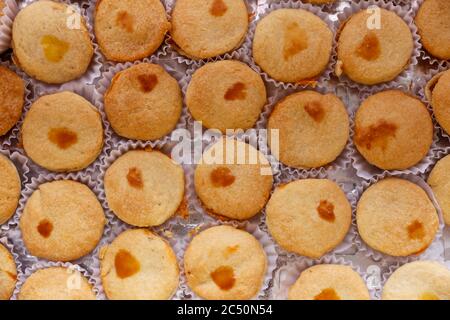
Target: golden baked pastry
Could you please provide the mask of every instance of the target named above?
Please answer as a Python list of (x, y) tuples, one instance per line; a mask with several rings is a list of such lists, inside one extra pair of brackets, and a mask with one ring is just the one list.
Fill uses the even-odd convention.
[[(267, 128), (269, 130), (278, 130), (280, 136), (277, 141), (280, 161), (288, 166), (300, 168), (313, 168), (323, 166), (334, 161), (340, 155), (347, 143), (349, 136), (349, 119), (345, 106), (339, 98), (332, 94), (323, 95), (313, 91), (302, 91), (288, 96), (280, 101), (275, 107), (269, 118)], [(268, 136), (269, 146), (273, 148), (273, 142)]]
[(183, 168), (161, 152), (149, 150), (134, 150), (126, 153), (117, 159), (106, 171), (104, 180), (106, 196), (109, 207), (119, 218), (129, 224), (142, 227), (147, 226), (157, 226), (162, 224), (172, 217), (177, 211), (183, 199), (185, 185)]
[(310, 267), (302, 272), (296, 282), (290, 287), (288, 295), (288, 300), (370, 300), (370, 296), (366, 285), (362, 277), (349, 266), (330, 264), (321, 264)]
[(182, 109), (182, 99), (181, 90), (177, 81), (171, 76), (159, 65), (146, 63), (141, 63), (118, 73), (114, 77), (109, 88), (104, 97), (106, 114), (115, 132), (119, 135), (129, 139), (148, 140), (156, 140), (170, 133), (175, 127), (181, 115)]
[(7, 248), (0, 244), (0, 300), (8, 300), (12, 296), (17, 280), (17, 270), (15, 262), (11, 253), (7, 249)]
[(435, 117), (439, 124), (445, 131), (448, 135), (450, 132), (450, 94), (449, 96), (450, 88), (450, 70), (447, 71), (438, 74), (430, 80), (426, 87), (426, 95), (428, 99), (431, 103)]
[(359, 233), (364, 242), (372, 248), (381, 252), (393, 256), (402, 256), (417, 255), (426, 250), (435, 238), (439, 225), (439, 219), (435, 208), (423, 189), (408, 180), (396, 178), (386, 178), (369, 187), (362, 195), (358, 203), (356, 216)]
[(19, 120), (22, 114), (22, 110), (24, 105), (24, 101), (25, 87), (24, 82), (17, 74), (5, 67), (0, 66), (0, 115), (1, 113), (0, 122), (0, 136), (5, 135)]
[(431, 146), (433, 138), (433, 126), (431, 117), (425, 105), (419, 99), (396, 90), (389, 90), (372, 95), (363, 102), (356, 113), (354, 142), (361, 155), (371, 164), (386, 170), (404, 170), (417, 164), (426, 156)]
[(195, 189), (197, 194), (208, 213), (222, 217), (232, 219), (243, 220), (251, 218), (262, 210), (269, 197), (273, 182), (273, 178), (270, 164), (263, 154), (250, 145), (232, 138), (224, 138), (219, 140), (204, 152), (202, 159), (195, 169)]
[(34, 191), (28, 200), (20, 219), (20, 227), (25, 245), (32, 255), (52, 261), (70, 261), (83, 257), (95, 248), (102, 236), (106, 220), (102, 207), (94, 193), (84, 184), (69, 180), (60, 180), (41, 184), (38, 189)]
[(172, 12), (172, 24), (171, 35), (181, 53), (194, 59), (202, 59), (209, 58), (223, 54), (238, 48), (244, 40), (248, 28), (249, 18), (246, 5), (243, 0), (176, 0), (174, 8)]
[(170, 28), (170, 24), (167, 20), (165, 9), (160, 0), (100, 0), (96, 2), (95, 15), (95, 34), (101, 50), (108, 60), (117, 61), (132, 61), (144, 58), (153, 54), (160, 46), (164, 39), (166, 33)]
[(276, 80), (286, 82), (301, 82), (307, 80), (311, 80), (319, 76), (326, 68), (330, 59), (332, 47), (333, 34), (325, 22), (315, 15), (303, 9), (279, 9), (272, 12), (258, 22), (253, 41), (253, 56), (257, 64), (270, 76)]
[(405, 264), (397, 269), (388, 279), (383, 289), (382, 300), (450, 300), (450, 270), (441, 263), (433, 261), (417, 261)]
[(92, 286), (88, 281), (80, 272), (75, 269), (63, 267), (48, 267), (50, 268), (40, 269), (34, 272), (24, 283), (20, 289), (18, 297), (19, 300), (97, 300), (93, 290)]
[(103, 143), (103, 127), (100, 113), (90, 102), (75, 93), (65, 91), (59, 93), (43, 96), (35, 101), (26, 115), (22, 127), (22, 141), (25, 152), (34, 162), (51, 171), (63, 172), (80, 170), (90, 165), (102, 151)]
[(212, 129), (218, 129), (224, 133), (229, 129), (248, 129), (253, 127), (257, 120), (266, 102), (266, 88), (259, 74), (254, 71), (244, 63), (238, 61), (226, 60), (206, 64), (195, 72), (189, 85), (186, 94), (186, 103), (189, 110), (193, 117), (197, 121), (201, 121), (204, 127)]
[(170, 245), (163, 239), (145, 229), (132, 229), (122, 233), (109, 245), (103, 248), (100, 254), (102, 283), (108, 298), (114, 300), (161, 300), (170, 299), (176, 290), (179, 282), (179, 270), (176, 257)]
[(200, 297), (211, 300), (245, 300), (253, 298), (261, 288), (266, 271), (267, 259), (264, 251), (257, 239), (247, 232), (228, 226), (223, 225), (209, 228), (195, 236), (187, 248), (184, 258), (185, 271), (189, 287)]
[(8, 158), (0, 154), (0, 225), (8, 221), (14, 214), (18, 205), (19, 200), (21, 191), (21, 180), (16, 167)]
[(351, 206), (344, 193), (335, 182), (325, 179), (302, 179), (278, 187), (270, 198), (266, 208), (266, 224), (271, 235), (280, 246), (289, 251), (312, 258), (319, 258), (334, 248), (343, 241), (350, 227), (352, 211)]
[(83, 18), (66, 4), (52, 1), (43, 0), (33, 2), (20, 11), (14, 20), (12, 32), (12, 46), (14, 53), (14, 61), (29, 75), (41, 81), (52, 84), (58, 84), (70, 81), (78, 78), (85, 73), (89, 66), (94, 52), (89, 33)]
[(340, 69), (337, 73), (338, 77), (343, 73), (355, 82), (367, 85), (373, 85), (393, 80), (409, 65), (411, 56), (413, 52), (413, 39), (411, 31), (405, 21), (395, 13), (385, 9), (379, 8), (381, 23), (377, 26), (373, 10), (363, 10), (351, 16), (341, 27), (338, 42), (338, 65)]
[(438, 58), (446, 60), (450, 59), (450, 2), (447, 0), (426, 0), (421, 5), (417, 13), (415, 20), (422, 43), (427, 51)]
[(428, 177), (428, 184), (430, 185), (442, 211), (443, 216), (446, 224), (450, 226), (450, 156), (448, 155), (438, 161)]

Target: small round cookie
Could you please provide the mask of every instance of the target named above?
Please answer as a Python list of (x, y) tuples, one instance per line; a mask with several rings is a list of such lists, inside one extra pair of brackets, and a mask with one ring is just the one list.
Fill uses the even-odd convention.
[(13, 257), (11, 253), (7, 249), (7, 248), (0, 244), (0, 300), (8, 300), (12, 296), (17, 280), (17, 270), (15, 262)]
[(8, 221), (12, 216), (15, 212), (18, 205), (19, 200), (21, 192), (21, 180), (18, 171), (14, 164), (7, 158), (0, 153), (0, 225)]
[(291, 167), (304, 168), (316, 168), (332, 162), (341, 154), (347, 143), (349, 136), (349, 118), (345, 106), (339, 98), (332, 94), (323, 95), (313, 91), (303, 91), (288, 96), (280, 101), (275, 107), (269, 118), (267, 127), (269, 131), (278, 129), (279, 135), (279, 140), (273, 142), (270, 134), (268, 141), (271, 148), (276, 147), (279, 151), (279, 158), (281, 162)]
[(151, 55), (159, 48), (163, 41), (166, 33), (170, 28), (170, 24), (167, 20), (165, 9), (160, 0), (99, 0), (96, 5), (95, 12), (95, 34), (101, 50), (108, 60), (121, 62), (138, 60)]
[(94, 249), (102, 237), (106, 220), (102, 207), (94, 193), (84, 184), (69, 180), (59, 180), (41, 184), (38, 189), (33, 192), (26, 204), (20, 220), (20, 227), (25, 245), (30, 253), (37, 257), (55, 261), (71, 261), (83, 257)]
[(363, 102), (356, 113), (354, 142), (361, 155), (371, 164), (379, 168), (387, 170), (404, 170), (417, 164), (426, 156), (431, 146), (433, 138), (433, 124), (429, 113), (425, 105), (417, 98), (396, 90), (389, 90), (372, 95)]
[(444, 265), (438, 262), (432, 261), (417, 261), (405, 264), (394, 271), (385, 284), (383, 289), (382, 300), (450, 300), (450, 270)]
[(421, 5), (416, 15), (415, 20), (422, 43), (427, 51), (437, 58), (446, 60), (450, 59), (450, 2), (447, 0), (426, 0)]
[(344, 193), (335, 182), (325, 179), (302, 179), (278, 187), (270, 198), (266, 208), (266, 222), (271, 235), (280, 246), (289, 251), (312, 258), (319, 258), (342, 242), (348, 232), (351, 222), (352, 211), (351, 206)]
[(370, 186), (362, 195), (357, 205), (356, 219), (359, 233), (364, 242), (372, 248), (388, 255), (400, 257), (419, 254), (426, 250), (435, 238), (439, 225), (437, 212), (425, 191), (420, 187), (407, 180), (396, 178), (386, 178)]
[(22, 111), (24, 104), (25, 87), (24, 82), (17, 74), (5, 67), (0, 66), (0, 115), (1, 113), (0, 122), (0, 136), (5, 135), (19, 120), (22, 114)]
[(145, 229), (132, 229), (122, 233), (109, 245), (103, 248), (100, 253), (102, 283), (108, 298), (112, 300), (165, 300), (170, 299), (178, 287), (179, 277), (179, 269), (175, 254), (169, 244), (163, 239)]
[(214, 216), (218, 216), (227, 219), (245, 220), (251, 218), (263, 209), (269, 197), (273, 182), (272, 170), (268, 161), (263, 154), (247, 143), (228, 138), (222, 138), (205, 151), (200, 162), (195, 169), (195, 190), (207, 212)]
[[(14, 53), (14, 61), (29, 75), (41, 81), (52, 84), (59, 84), (76, 79), (83, 75), (89, 67), (94, 51), (86, 24), (82, 16), (66, 4), (53, 1), (41, 0), (32, 3), (20, 11), (14, 20), (12, 32), (12, 46)], [(31, 23), (33, 27), (29, 28)]]
[(177, 211), (183, 200), (185, 183), (183, 168), (164, 154), (158, 151), (146, 150), (134, 150), (126, 153), (117, 159), (106, 171), (104, 181), (105, 192), (109, 207), (120, 219), (129, 224), (142, 227), (155, 226), (161, 225), (173, 216)]
[(443, 216), (446, 224), (450, 226), (450, 155), (448, 155), (438, 161), (428, 177), (428, 183), (431, 187), (435, 196), (442, 210)]
[(257, 120), (267, 100), (266, 89), (264, 83), (259, 74), (254, 71), (244, 63), (238, 61), (226, 60), (206, 64), (195, 72), (188, 87), (186, 95), (186, 103), (189, 110), (193, 117), (197, 121), (201, 121), (204, 127), (211, 129), (217, 129), (224, 133), (229, 129), (248, 129), (253, 127)]
[(382, 8), (371, 9), (360, 11), (349, 18), (341, 27), (339, 35), (337, 53), (338, 51), (338, 65), (337, 75), (339, 76), (343, 73), (355, 82), (367, 85), (373, 85), (393, 80), (408, 66), (413, 50), (413, 39), (411, 31), (405, 21), (395, 13)]
[(362, 277), (349, 266), (332, 264), (319, 264), (311, 267), (303, 271), (295, 283), (289, 288), (288, 297), (289, 300), (370, 300), (370, 296), (366, 285)]
[(177, 0), (174, 8), (172, 12), (172, 24), (171, 35), (181, 53), (194, 59), (204, 59), (214, 57), (231, 51), (239, 47), (244, 40), (248, 28), (249, 20), (249, 16), (245, 2), (242, 0)]
[(97, 300), (92, 285), (88, 282), (88, 279), (77, 270), (73, 268), (61, 267), (47, 267), (49, 268), (39, 269), (29, 276), (23, 284), (18, 295), (18, 300)]
[(258, 22), (253, 42), (253, 56), (257, 64), (270, 76), (276, 80), (286, 82), (300, 82), (317, 78), (326, 68), (330, 59), (332, 47), (333, 34), (325, 22), (315, 15), (307, 11), (300, 9), (279, 9), (272, 12)]
[(24, 150), (31, 159), (41, 166), (51, 171), (62, 172), (77, 171), (87, 167), (96, 159), (101, 152), (103, 145), (103, 127), (100, 113), (90, 102), (75, 93), (65, 91), (59, 93), (43, 96), (35, 101), (26, 115), (21, 131)]
[(267, 260), (265, 252), (257, 239), (247, 232), (228, 226), (223, 225), (209, 228), (194, 236), (185, 253), (184, 260), (185, 271), (189, 287), (200, 297), (209, 300), (247, 300), (253, 298), (260, 290), (267, 270)]
[(450, 134), (450, 94), (449, 96), (450, 88), (450, 70), (446, 71), (438, 74), (430, 80), (426, 87), (426, 95), (429, 101), (431, 101), (432, 106), (435, 117), (439, 124), (447, 134)]
[(104, 97), (105, 107), (105, 111), (113, 129), (119, 135), (128, 139), (143, 140), (156, 140), (170, 133), (175, 127), (181, 115), (182, 109), (182, 99), (181, 90), (176, 79), (169, 75), (160, 65), (145, 63), (141, 63), (118, 73), (114, 77), (109, 88)]

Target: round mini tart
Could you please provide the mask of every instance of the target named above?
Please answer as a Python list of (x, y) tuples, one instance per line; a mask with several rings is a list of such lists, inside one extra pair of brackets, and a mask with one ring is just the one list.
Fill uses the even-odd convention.
[(269, 133), (269, 147), (274, 148), (274, 142), (279, 152), (279, 160), (286, 165), (299, 168), (316, 168), (333, 162), (342, 152), (346, 145), (349, 138), (349, 118), (345, 106), (339, 98), (331, 94), (323, 95), (313, 91), (303, 91), (288, 96), (280, 101), (275, 107), (269, 118), (267, 128), (270, 132), (277, 129), (279, 133), (279, 140), (273, 142)]
[(8, 221), (14, 214), (18, 205), (21, 191), (21, 180), (17, 169), (13, 163), (6, 157), (0, 154), (0, 225)]
[(395, 178), (386, 178), (370, 186), (362, 195), (358, 203), (356, 216), (358, 230), (361, 237), (367, 245), (376, 250), (388, 255), (401, 257), (420, 254), (428, 248), (435, 238), (439, 225), (438, 213), (424, 190), (415, 184), (406, 180)]
[(66, 4), (43, 0), (31, 3), (19, 12), (14, 21), (12, 32), (12, 46), (14, 53), (14, 61), (29, 75), (41, 81), (51, 84), (61, 84), (78, 78), (84, 74), (89, 67), (94, 51), (84, 19), (72, 8)]
[(121, 62), (138, 60), (151, 55), (159, 48), (163, 41), (166, 33), (170, 28), (170, 24), (167, 20), (165, 9), (160, 0), (99, 0), (96, 5), (95, 12), (95, 34), (101, 50), (108, 60)]
[(258, 119), (267, 99), (266, 89), (264, 83), (259, 74), (242, 62), (229, 60), (209, 63), (197, 70), (194, 74), (187, 90), (186, 97), (186, 104), (194, 119), (198, 121), (202, 122), (203, 126), (210, 129), (219, 129), (223, 134), (228, 129), (248, 129), (253, 127)]
[(430, 185), (442, 211), (445, 222), (448, 225), (450, 225), (450, 155), (447, 155), (436, 163), (428, 178), (428, 184)]
[(104, 180), (106, 196), (109, 207), (123, 221), (131, 225), (144, 227), (161, 225), (173, 216), (181, 205), (184, 195), (185, 182), (183, 168), (164, 154), (158, 151), (146, 150), (134, 150), (126, 153), (117, 159), (106, 171)]
[(0, 300), (9, 300), (13, 293), (17, 280), (17, 270), (15, 262), (11, 253), (0, 243)]
[(450, 70), (446, 71), (438, 74), (430, 80), (426, 87), (426, 95), (429, 101), (431, 101), (432, 106), (435, 117), (439, 124), (447, 134), (450, 134), (450, 94), (449, 96), (450, 88)]
[(450, 59), (450, 2), (447, 0), (426, 0), (421, 5), (416, 16), (415, 21), (423, 45), (428, 52), (437, 58), (446, 60)]
[(177, 0), (174, 8), (172, 12), (172, 22), (171, 37), (179, 48), (180, 53), (194, 59), (204, 59), (214, 57), (231, 51), (239, 47), (243, 42), (248, 29), (249, 19), (249, 14), (244, 0)]
[(253, 42), (253, 56), (257, 64), (271, 77), (276, 80), (285, 82), (300, 83), (304, 81), (310, 81), (320, 76), (326, 68), (331, 56), (333, 34), (325, 22), (315, 15), (307, 11), (300, 9), (279, 9), (272, 12), (258, 22)]
[(102, 283), (108, 298), (114, 300), (163, 300), (170, 299), (178, 287), (179, 277), (179, 269), (175, 254), (170, 246), (166, 241), (149, 231), (142, 229), (135, 229), (133, 230), (128, 230), (119, 235), (111, 244), (103, 248), (100, 254)]
[(288, 300), (370, 300), (370, 296), (366, 285), (364, 281), (358, 273), (348, 266), (332, 264), (323, 264), (313, 266), (303, 271), (300, 276), (294, 284), (289, 290), (288, 295)]
[(394, 13), (382, 8), (362, 10), (349, 18), (341, 27), (339, 35), (337, 52), (338, 54), (337, 75), (345, 74), (352, 80), (358, 83), (366, 85), (374, 85), (393, 80), (409, 65), (413, 50), (414, 45), (411, 31), (405, 21)]
[(264, 155), (249, 144), (231, 138), (224, 138), (219, 140), (204, 152), (202, 159), (195, 169), (195, 190), (207, 212), (212, 215), (227, 219), (245, 220), (249, 219), (259, 213), (264, 207), (269, 198), (273, 183), (273, 177), (270, 165)]
[(432, 144), (433, 136), (433, 124), (429, 113), (425, 105), (419, 99), (396, 90), (391, 90), (378, 93), (371, 96), (363, 102), (356, 113), (354, 142), (361, 155), (371, 164), (379, 168), (387, 170), (404, 170), (417, 164), (426, 156)]
[(30, 253), (37, 257), (55, 261), (71, 261), (83, 257), (92, 251), (101, 239), (106, 221), (102, 207), (95, 195), (87, 186), (81, 183), (69, 180), (61, 180), (41, 184), (37, 190), (33, 192), (26, 204), (20, 220), (20, 227), (25, 245)]
[(23, 284), (18, 295), (18, 300), (96, 300), (96, 296), (90, 283), (89, 283), (87, 278), (78, 271), (76, 269), (64, 267), (48, 267), (50, 268), (40, 269), (34, 272)]
[(100, 113), (89, 101), (78, 95), (68, 91), (43, 96), (35, 101), (26, 115), (21, 131), (23, 147), (26, 153), (34, 162), (51, 171), (62, 172), (77, 171), (85, 168), (95, 161), (103, 147), (103, 127)]
[(178, 81), (171, 76), (160, 65), (145, 63), (141, 63), (118, 73), (114, 77), (109, 88), (104, 97), (106, 114), (115, 132), (119, 135), (128, 139), (143, 140), (155, 140), (163, 137), (168, 134), (176, 127), (182, 112), (182, 96)]
[(228, 226), (223, 225), (209, 228), (195, 236), (187, 248), (184, 258), (185, 271), (189, 287), (200, 297), (209, 300), (247, 300), (252, 298), (261, 290), (267, 267), (267, 260), (265, 252), (257, 239), (247, 232)]
[(382, 300), (450, 300), (450, 270), (444, 265), (438, 262), (432, 261), (417, 261), (405, 264), (397, 269), (388, 279), (384, 286), (382, 296)]
[(0, 136), (5, 135), (19, 120), (22, 114), (24, 103), (25, 87), (24, 82), (17, 74), (5, 67), (0, 66), (0, 115), (1, 113), (0, 122)]
[(266, 208), (266, 222), (270, 233), (277, 243), (286, 250), (312, 258), (319, 258), (334, 248), (342, 242), (350, 228), (352, 211), (351, 206), (344, 193), (335, 182), (325, 179), (302, 179), (278, 187), (270, 198)]

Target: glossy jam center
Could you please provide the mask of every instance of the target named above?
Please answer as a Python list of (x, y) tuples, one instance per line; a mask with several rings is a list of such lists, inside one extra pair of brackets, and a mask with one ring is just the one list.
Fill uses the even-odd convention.
[(230, 169), (226, 167), (220, 167), (213, 170), (210, 175), (211, 180), (212, 184), (216, 187), (225, 187), (229, 186), (233, 184), (235, 180), (235, 178), (232, 174)]
[(49, 221), (46, 219), (45, 219), (41, 221), (40, 222), (37, 228), (37, 229), (40, 235), (45, 238), (49, 238), (53, 230), (53, 224)]
[(225, 100), (232, 100), (230, 101), (237, 100), (244, 100), (246, 97), (246, 86), (245, 84), (241, 82), (236, 82), (232, 87), (228, 89), (224, 96)]
[(293, 22), (288, 25), (285, 31), (284, 40), (284, 46), (283, 55), (285, 60), (289, 60), (288, 59), (304, 50), (308, 47), (308, 41), (306, 33), (297, 23)]
[(372, 61), (378, 59), (381, 53), (381, 52), (379, 40), (375, 33), (373, 32), (369, 32), (364, 38), (362, 42), (356, 51), (357, 55), (364, 59), (368, 61)]
[(138, 76), (138, 80), (142, 91), (146, 93), (151, 92), (155, 87), (158, 83), (158, 79), (156, 75), (152, 74), (144, 74)]
[(142, 189), (144, 184), (143, 181), (141, 172), (138, 168), (134, 167), (132, 168), (130, 168), (127, 175), (127, 180), (129, 185), (134, 188), (138, 189)]
[(304, 109), (313, 120), (319, 123), (322, 121), (325, 115), (325, 111), (323, 107), (319, 102), (315, 101), (305, 105)]
[(339, 296), (334, 289), (330, 288), (329, 288), (322, 290), (321, 293), (320, 293), (314, 297), (314, 300), (341, 300)]
[(369, 150), (375, 147), (379, 147), (384, 150), (387, 146), (389, 138), (395, 138), (397, 129), (397, 125), (388, 122), (384, 120), (380, 120), (377, 124), (372, 125), (367, 128), (357, 129), (356, 131), (355, 140), (356, 144)]
[(211, 277), (217, 286), (223, 290), (229, 290), (234, 287), (235, 282), (234, 273), (233, 268), (232, 268), (228, 266), (221, 266), (211, 273)]
[(424, 238), (425, 236), (425, 232), (423, 224), (420, 222), (421, 221), (415, 220), (407, 227), (409, 238), (413, 240), (420, 240)]
[(48, 61), (57, 63), (61, 61), (69, 49), (69, 43), (58, 39), (57, 37), (50, 35), (46, 35), (41, 38), (41, 45), (43, 49), (45, 57)]
[(334, 205), (326, 200), (321, 200), (319, 206), (317, 207), (317, 211), (320, 217), (321, 218), (329, 222), (335, 222)]
[(210, 13), (212, 16), (219, 17), (223, 16), (227, 11), (228, 9), (226, 5), (223, 0), (214, 0), (212, 5), (210, 9)]
[(117, 26), (118, 26), (124, 29), (125, 31), (129, 33), (133, 32), (134, 29), (133, 24), (133, 17), (125, 11), (121, 11), (119, 12), (118, 12), (116, 20)]
[(59, 147), (59, 148), (64, 150), (69, 148), (73, 145), (78, 141), (78, 138), (76, 133), (66, 128), (51, 128), (48, 133), (48, 137), (51, 142)]
[(134, 275), (140, 271), (140, 264), (137, 260), (131, 253), (126, 250), (121, 249), (117, 253), (115, 257), (115, 268), (117, 276), (122, 279), (130, 277)]

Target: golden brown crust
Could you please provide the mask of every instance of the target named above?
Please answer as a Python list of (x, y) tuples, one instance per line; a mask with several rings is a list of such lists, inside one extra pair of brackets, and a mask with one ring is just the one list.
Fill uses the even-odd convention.
[(450, 226), (450, 156), (446, 156), (437, 162), (430, 174), (428, 178), (428, 183), (431, 187), (437, 199), (442, 210), (443, 216), (446, 224)]
[(448, 133), (450, 132), (450, 94), (449, 96), (450, 88), (450, 70), (437, 74), (434, 78), (431, 79), (426, 88), (427, 96), (432, 105), (434, 114), (440, 126)]
[(10, 219), (15, 212), (18, 205), (19, 200), (21, 191), (21, 180), (18, 172), (14, 164), (9, 159), (4, 156), (0, 154), (0, 225), (4, 223)]
[(5, 135), (19, 120), (21, 116), (24, 103), (25, 86), (23, 81), (17, 74), (5, 67), (0, 66), (0, 115), (1, 113), (0, 122), (0, 136)]
[(13, 257), (11, 253), (7, 249), (7, 248), (0, 244), (0, 300), (8, 300), (12, 296), (17, 280), (17, 270), (15, 262)]

